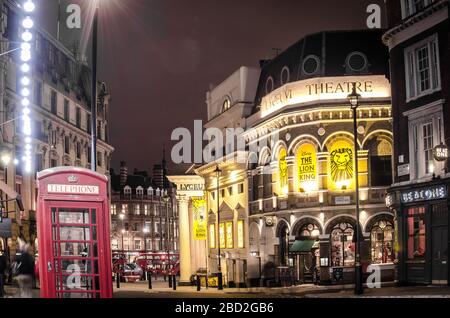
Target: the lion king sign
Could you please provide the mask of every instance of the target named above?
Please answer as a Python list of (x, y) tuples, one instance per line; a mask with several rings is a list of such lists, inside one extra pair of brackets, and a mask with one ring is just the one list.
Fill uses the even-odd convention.
[(354, 172), (354, 154), (353, 145), (348, 142), (344, 140), (338, 140), (331, 145), (330, 152), (330, 175), (329, 175), (331, 182), (334, 186), (335, 189), (346, 189), (351, 188), (353, 184)]

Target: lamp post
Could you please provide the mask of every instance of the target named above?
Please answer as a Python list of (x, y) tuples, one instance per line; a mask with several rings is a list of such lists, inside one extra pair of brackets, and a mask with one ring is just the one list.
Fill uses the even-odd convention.
[(354, 143), (355, 165), (355, 180), (356, 210), (356, 235), (355, 258), (355, 288), (354, 292), (357, 296), (363, 294), (362, 273), (361, 257), (360, 253), (361, 249), (360, 242), (361, 231), (360, 226), (359, 196), (359, 180), (358, 157), (358, 148), (357, 125), (357, 109), (359, 105), (359, 101), (361, 97), (361, 95), (357, 93), (356, 83), (353, 83), (352, 93), (348, 97), (353, 113), (353, 125)]
[(99, 3), (99, 0), (97, 0), (95, 4), (96, 7), (95, 10), (93, 22), (92, 62), (92, 72), (91, 95), (91, 170), (95, 172), (97, 169), (97, 63), (98, 29)]
[(125, 229), (122, 229), (121, 232), (121, 236), (122, 250), (122, 254), (124, 254), (124, 239)]
[(170, 248), (170, 230), (168, 206), (169, 197), (165, 196), (163, 199), (165, 203), (166, 211), (166, 232), (165, 239), (167, 255), (167, 265), (166, 274), (168, 275), (169, 281), (170, 283), (171, 281), (172, 272), (171, 274)]
[(259, 280), (258, 284), (260, 288), (263, 285), (261, 284), (262, 276), (261, 256), (259, 251), (254, 251), (250, 253), (251, 255), (252, 256), (258, 258), (259, 274)]
[(149, 232), (149, 228), (145, 226), (143, 230), (144, 236), (144, 253), (147, 254), (147, 241), (146, 243), (147, 236)]
[(214, 172), (216, 173), (217, 179), (217, 225), (218, 231), (217, 229), (218, 237), (218, 290), (223, 290), (222, 272), (221, 265), (221, 257), (220, 236), (220, 202), (219, 198), (220, 180), (219, 182), (220, 175), (222, 171), (220, 169), (218, 165), (217, 166)]
[[(8, 182), (8, 174), (7, 169), (8, 171), (8, 166), (11, 160), (11, 158), (9, 154), (3, 154), (1, 158), (1, 160), (4, 166), (4, 177), (5, 183), (7, 186)], [(8, 213), (8, 197), (6, 193), (5, 196), (5, 212)], [(4, 213), (0, 213), (0, 222), (2, 222), (3, 214)]]

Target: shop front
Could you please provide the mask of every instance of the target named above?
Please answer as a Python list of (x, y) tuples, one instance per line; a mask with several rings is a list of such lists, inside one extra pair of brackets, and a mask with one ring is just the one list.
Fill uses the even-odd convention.
[(400, 284), (422, 284), (449, 285), (448, 274), (449, 270), (448, 253), (450, 243), (448, 236), (449, 215), (448, 210), (448, 180), (436, 180), (427, 184), (416, 185), (405, 188), (392, 189), (387, 198), (387, 204), (396, 216), (397, 238), (398, 242), (397, 249), (399, 263), (398, 272), (398, 279)]

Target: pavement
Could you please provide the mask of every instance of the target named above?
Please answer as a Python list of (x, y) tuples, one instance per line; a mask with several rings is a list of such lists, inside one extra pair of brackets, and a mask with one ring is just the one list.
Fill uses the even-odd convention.
[(217, 290), (217, 288), (203, 288), (199, 292), (194, 286), (178, 286), (176, 291), (168, 287), (168, 283), (162, 282), (153, 282), (153, 289), (149, 291), (147, 282), (138, 282), (134, 283), (122, 283), (120, 289), (114, 288), (114, 298), (450, 298), (450, 287), (429, 286), (399, 287), (394, 287), (392, 284), (382, 288), (374, 289), (370, 289), (366, 288), (363, 295), (357, 296), (353, 294), (353, 285), (327, 286), (321, 286), (309, 284), (289, 287), (269, 288), (226, 288), (222, 291)]
[[(269, 288), (225, 288), (221, 292), (216, 288), (207, 288), (202, 287), (198, 292), (195, 286), (177, 286), (176, 291), (168, 287), (168, 282), (160, 281), (152, 282), (153, 289), (148, 289), (148, 282), (121, 283), (119, 290), (114, 283), (114, 298), (245, 298), (249, 299), (254, 298), (356, 298), (450, 298), (450, 287), (446, 286), (429, 286), (397, 287), (389, 286), (376, 289), (370, 289), (366, 288), (363, 295), (357, 296), (354, 295), (352, 285), (329, 286), (321, 286), (309, 284), (289, 287)], [(5, 285), (6, 294), (5, 298), (16, 298), (18, 294), (18, 290), (16, 286)], [(33, 289), (33, 298), (39, 298), (39, 289)]]

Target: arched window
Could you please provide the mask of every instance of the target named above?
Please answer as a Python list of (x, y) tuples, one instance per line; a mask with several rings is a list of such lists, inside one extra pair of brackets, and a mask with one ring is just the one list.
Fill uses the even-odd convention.
[(280, 194), (284, 195), (288, 194), (288, 174), (287, 163), (286, 159), (287, 153), (285, 148), (282, 148), (279, 153), (279, 185), (281, 193)]
[(383, 263), (389, 263), (394, 261), (394, 253), (393, 249), (394, 243), (394, 226), (389, 220), (383, 219), (374, 224), (371, 230), (371, 245), (372, 263), (378, 264)]
[(331, 233), (331, 262), (332, 266), (353, 266), (355, 258), (355, 246), (353, 240), (354, 231), (353, 226), (349, 223), (343, 222), (335, 225)]
[(387, 186), (392, 184), (392, 147), (390, 143), (384, 139), (379, 140), (375, 140), (371, 145), (369, 150), (370, 154), (371, 185), (372, 186)]
[(299, 232), (299, 234), (300, 238), (305, 239), (316, 239), (318, 238), (320, 234), (320, 230), (318, 226), (314, 224), (309, 223), (304, 225), (303, 225)]

